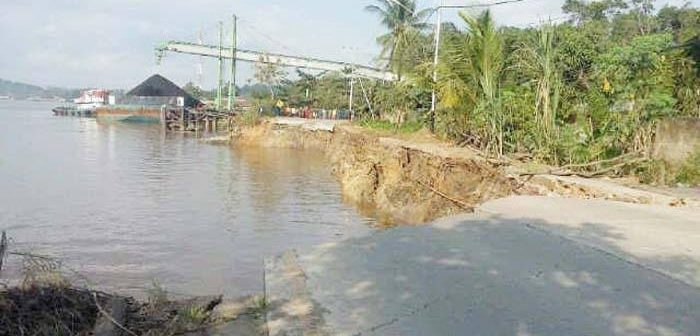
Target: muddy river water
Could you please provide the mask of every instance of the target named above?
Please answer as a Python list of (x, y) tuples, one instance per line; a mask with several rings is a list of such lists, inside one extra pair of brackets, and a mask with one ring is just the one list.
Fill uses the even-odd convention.
[[(53, 116), (48, 103), (0, 102), (0, 206), (0, 226), (11, 238), (11, 249), (53, 256), (86, 277), (98, 288), (142, 296), (155, 280), (172, 293), (186, 295), (222, 294), (237, 296), (261, 291), (263, 258), (292, 248), (305, 249), (313, 245), (369, 233), (375, 222), (359, 214), (351, 205), (343, 203), (339, 185), (332, 176), (322, 154), (304, 151), (253, 148), (237, 149), (228, 146), (204, 144), (191, 136), (164, 133), (157, 125), (135, 124), (102, 124), (95, 120)], [(13, 261), (0, 277), (19, 272), (21, 261)]]

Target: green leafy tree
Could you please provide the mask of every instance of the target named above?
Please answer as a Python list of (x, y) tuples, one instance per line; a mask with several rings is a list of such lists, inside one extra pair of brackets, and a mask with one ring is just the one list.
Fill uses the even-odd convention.
[(261, 55), (257, 63), (255, 63), (255, 73), (254, 77), (259, 82), (267, 85), (270, 92), (271, 99), (274, 100), (276, 96), (275, 95), (274, 87), (278, 86), (286, 75), (286, 73), (281, 67), (279, 63), (272, 62), (269, 56), (265, 55)]
[(562, 8), (562, 12), (572, 15), (572, 21), (576, 23), (581, 23), (592, 20), (593, 21), (607, 21), (610, 16), (618, 14), (629, 6), (622, 0), (600, 0), (596, 1), (580, 0), (566, 0)]
[(346, 107), (348, 104), (348, 97), (349, 91), (348, 82), (345, 77), (337, 73), (329, 73), (317, 79), (318, 80), (314, 102), (316, 107), (327, 109), (338, 109)]
[(365, 9), (370, 12), (375, 13), (379, 16), (382, 23), (389, 31), (389, 32), (377, 38), (377, 42), (382, 46), (381, 59), (386, 61), (387, 67), (396, 73), (401, 76), (406, 68), (411, 56), (411, 49), (421, 44), (417, 43), (420, 38), (422, 32), (430, 26), (424, 21), (432, 13), (432, 9), (417, 10), (416, 0), (377, 0), (375, 4), (367, 6)]

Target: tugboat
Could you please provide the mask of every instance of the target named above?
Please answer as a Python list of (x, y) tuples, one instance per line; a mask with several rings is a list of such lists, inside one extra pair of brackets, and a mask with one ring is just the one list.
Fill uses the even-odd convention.
[(95, 110), (99, 107), (105, 106), (108, 103), (109, 91), (102, 89), (95, 89), (93, 90), (87, 90), (82, 92), (80, 97), (75, 99), (73, 103), (66, 105), (53, 108), (52, 110), (55, 115), (68, 116), (81, 116), (90, 117), (94, 116)]

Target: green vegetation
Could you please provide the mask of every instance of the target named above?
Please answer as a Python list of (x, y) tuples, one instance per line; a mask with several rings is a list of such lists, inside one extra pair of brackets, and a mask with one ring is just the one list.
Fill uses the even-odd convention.
[(650, 160), (635, 168), (635, 172), (643, 183), (659, 185), (687, 186), (692, 187), (700, 186), (700, 151), (697, 151), (684, 162), (680, 164), (673, 164), (660, 160)]
[(675, 183), (691, 186), (700, 186), (700, 150), (694, 153), (685, 163), (681, 165), (679, 170), (675, 175)]
[(148, 296), (148, 303), (152, 306), (160, 306), (168, 302), (168, 292), (155, 278), (152, 282), (151, 287), (147, 290)]
[(207, 319), (209, 319), (211, 314), (204, 307), (196, 306), (190, 306), (179, 309), (177, 315), (179, 318), (179, 322), (191, 328), (196, 328), (201, 325), (205, 323)]
[[(386, 123), (421, 123), (441, 137), (477, 147), (492, 155), (526, 154), (539, 162), (558, 165), (578, 164), (604, 160), (627, 154), (649, 154), (656, 123), (663, 118), (700, 115), (700, 10), (691, 6), (655, 8), (652, 0), (609, 0), (597, 1), (567, 0), (562, 8), (570, 20), (560, 23), (546, 22), (535, 28), (498, 27), (490, 11), (461, 13), (460, 22), (443, 24), (437, 83), (432, 80), (433, 33), (425, 21), (431, 10), (418, 10), (413, 0), (381, 1), (367, 9), (377, 14), (388, 32), (377, 39), (383, 50), (378, 59), (404, 80), (394, 83), (363, 80), (361, 90), (356, 86), (354, 105), (357, 116), (367, 120), (363, 125), (374, 128), (390, 128)], [(281, 84), (279, 96), (288, 101), (340, 108), (348, 106), (349, 81), (345, 78), (330, 74), (317, 77), (307, 75)], [(437, 90), (438, 104), (434, 119), (430, 112), (431, 92)]]
[(254, 107), (249, 109), (245, 109), (237, 115), (236, 120), (237, 118), (237, 123), (242, 125), (249, 126), (254, 126), (260, 123), (261, 116), (259, 112), (261, 106), (252, 106)]
[(278, 86), (283, 78), (286, 74), (280, 67), (279, 64), (274, 63), (270, 60), (269, 56), (261, 56), (258, 63), (255, 63), (255, 79), (264, 84), (267, 85), (271, 96), (272, 100), (275, 100), (275, 92), (274, 87)]
[(375, 5), (370, 5), (365, 8), (368, 12), (376, 13), (379, 17), (382, 23), (389, 31), (389, 32), (377, 38), (377, 42), (382, 46), (382, 50), (380, 58), (389, 68), (401, 77), (406, 69), (405, 67), (411, 63), (415, 58), (414, 50), (421, 36), (429, 27), (425, 21), (429, 15), (433, 12), (431, 9), (417, 10), (415, 1), (409, 0), (398, 0), (394, 1), (384, 0), (377, 0)]
[(401, 134), (407, 134), (414, 133), (424, 128), (424, 126), (422, 123), (415, 121), (410, 121), (402, 123), (393, 123), (389, 121), (385, 120), (367, 119), (363, 119), (358, 124), (363, 127), (380, 131)]

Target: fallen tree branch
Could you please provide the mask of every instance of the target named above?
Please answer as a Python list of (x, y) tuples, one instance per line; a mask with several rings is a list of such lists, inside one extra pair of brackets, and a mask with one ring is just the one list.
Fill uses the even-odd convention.
[(419, 180), (415, 180), (418, 184), (428, 189), (439, 196), (444, 198), (452, 202), (458, 206), (464, 209), (469, 211), (473, 211), (474, 207), (467, 204), (450, 196)]
[(608, 163), (616, 162), (619, 160), (635, 156), (641, 154), (640, 152), (631, 152), (633, 153), (629, 153), (609, 159), (596, 161), (583, 164), (570, 164), (559, 167), (561, 169), (584, 168), (586, 168)]
[(604, 175), (616, 169), (621, 168), (625, 166), (643, 162), (647, 161), (647, 159), (645, 158), (638, 158), (638, 159), (627, 161), (611, 166), (607, 168), (603, 169), (590, 173), (579, 174), (579, 176), (590, 178), (599, 176)]
[(638, 159), (622, 162), (606, 168), (591, 172), (564, 171), (560, 170), (551, 170), (544, 172), (532, 172), (520, 173), (519, 176), (535, 176), (542, 175), (565, 176), (577, 176), (587, 178), (591, 178), (601, 176), (606, 174), (614, 170), (625, 166), (647, 161), (647, 158), (638, 158)]
[(93, 295), (94, 302), (98, 310), (102, 315), (104, 317), (110, 322), (117, 327), (128, 334), (132, 336), (139, 336), (124, 326), (120, 323), (108, 312), (100, 305), (99, 300), (97, 296), (97, 293), (93, 291), (88, 288), (88, 290), (92, 292), (92, 297)]

